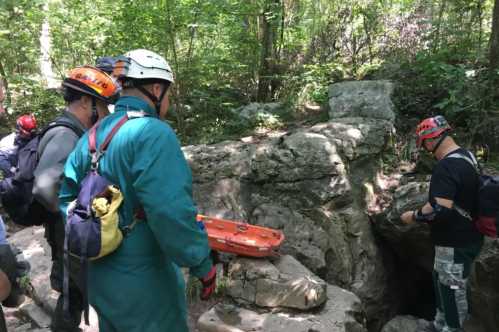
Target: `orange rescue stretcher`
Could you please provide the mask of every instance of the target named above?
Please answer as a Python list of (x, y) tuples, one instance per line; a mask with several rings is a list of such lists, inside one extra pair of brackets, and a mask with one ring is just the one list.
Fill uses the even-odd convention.
[(235, 254), (243, 256), (260, 257), (274, 256), (278, 255), (278, 250), (285, 238), (281, 231), (259, 226), (252, 225), (242, 222), (235, 221), (217, 218), (201, 215), (197, 215), (197, 221), (203, 223), (207, 232), (210, 247), (216, 251)]

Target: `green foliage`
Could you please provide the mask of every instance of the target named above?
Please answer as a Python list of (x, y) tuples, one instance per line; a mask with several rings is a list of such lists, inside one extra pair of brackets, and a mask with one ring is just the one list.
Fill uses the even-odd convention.
[(497, 77), (485, 71), (484, 63), (490, 31), (492, 0), (397, 0), (393, 1), (359, 0), (332, 1), (328, 0), (211, 0), (140, 0), (92, 1), (70, 0), (5, 0), (0, 2), (0, 74), (9, 83), (8, 106), (15, 114), (33, 112), (45, 122), (63, 102), (55, 92), (45, 90), (40, 75), (40, 33), (43, 21), (49, 22), (52, 41), (50, 60), (56, 75), (60, 78), (72, 67), (85, 64), (93, 64), (98, 56), (118, 55), (135, 48), (146, 48), (160, 53), (170, 61), (176, 76), (176, 83), (172, 92), (173, 110), (169, 119), (184, 143), (213, 142), (248, 134), (262, 126), (273, 128), (284, 126), (297, 117), (291, 116), (246, 123), (239, 120), (231, 110), (258, 99), (264, 82), (265, 99), (291, 103), (290, 109), (300, 110), (305, 105), (327, 105), (329, 84), (346, 79), (391, 79), (397, 82), (396, 103), (402, 113), (417, 117), (441, 112), (459, 124), (472, 126), (482, 114), (489, 112), (497, 101), (493, 87), (497, 85)]
[(418, 56), (414, 61), (405, 61), (399, 66), (387, 65), (379, 70), (384, 71), (378, 75), (395, 80), (398, 84), (395, 93), (395, 103), (398, 110), (403, 114), (413, 117), (421, 118), (436, 114), (441, 114), (445, 116), (455, 125), (471, 125), (477, 119), (481, 118), (495, 107), (494, 99), (497, 94), (494, 83), (497, 79), (480, 64), (472, 64), (460, 62), (451, 64), (446, 56)]
[(11, 123), (14, 124), (15, 120), (18, 115), (31, 113), (35, 115), (39, 123), (42, 126), (52, 120), (56, 115), (59, 109), (63, 107), (64, 103), (59, 92), (54, 90), (48, 90), (43, 86), (39, 80), (31, 79), (24, 77), (15, 77), (10, 81), (9, 88), (13, 96), (13, 102), (16, 106), (15, 110), (9, 107), (12, 112)]

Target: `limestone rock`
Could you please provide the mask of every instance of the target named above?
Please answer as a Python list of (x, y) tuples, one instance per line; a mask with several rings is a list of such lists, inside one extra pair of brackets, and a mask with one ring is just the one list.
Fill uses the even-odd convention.
[(346, 82), (336, 83), (329, 86), (329, 99), (330, 112), (329, 110), (330, 119), (335, 119), (345, 117), (357, 117), (357, 116), (370, 118), (381, 119), (392, 121), (395, 119), (394, 106), (391, 100), (391, 94), (393, 93), (394, 87), (392, 83), (387, 81), (352, 81)]
[[(49, 276), (52, 264), (51, 257), (51, 250), (44, 236), (44, 227), (29, 227), (15, 233), (9, 238), (9, 242), (21, 250), (25, 259), (30, 263), (31, 269), (29, 273), (29, 277), (34, 290), (33, 301), (28, 301), (19, 309), (22, 314), (27, 316), (36, 323), (37, 326), (44, 328), (46, 327), (49, 317), (53, 313), (59, 294), (51, 289)], [(91, 307), (90, 314), (90, 326), (86, 326), (82, 321), (81, 327), (87, 332), (93, 332), (98, 331), (98, 324), (96, 312)]]
[(44, 227), (29, 227), (15, 233), (8, 241), (22, 251), (25, 258), (31, 265), (31, 269), (29, 273), (29, 277), (35, 291), (35, 301), (39, 301), (49, 315), (54, 310), (59, 294), (51, 289), (49, 276), (52, 264), (51, 257), (51, 250), (44, 236)]
[(296, 130), (291, 132), (240, 141), (229, 141), (211, 145), (190, 146), (183, 149), (193, 173), (193, 191), (200, 213), (212, 216), (245, 221), (253, 224), (271, 227), (282, 230), (287, 238), (280, 251), (295, 257), (311, 271), (326, 281), (354, 292), (362, 299), (369, 319), (383, 321), (394, 314), (389, 311), (390, 304), (387, 297), (389, 283), (381, 252), (374, 237), (368, 216), (364, 213), (366, 197), (363, 184), (375, 181), (378, 168), (376, 161), (384, 149), (393, 127), (391, 121), (361, 117), (351, 117)]
[(278, 313), (261, 313), (254, 311), (240, 308), (232, 305), (222, 304), (217, 305), (201, 316), (198, 322), (198, 327), (200, 332), (280, 332), (367, 332), (365, 325), (365, 321), (358, 297), (352, 293), (337, 287), (329, 285), (327, 288), (327, 296), (329, 299), (319, 312), (312, 314), (300, 313), (283, 311)]
[(254, 102), (234, 110), (233, 112), (237, 114), (242, 118), (248, 120), (259, 120), (270, 119), (274, 117), (279, 115), (283, 110), (283, 105), (280, 103), (256, 103)]
[(433, 246), (431, 242), (429, 226), (423, 223), (418, 223), (410, 225), (403, 225), (399, 217), (403, 212), (419, 208), (427, 202), (428, 192), (428, 183), (424, 182), (412, 182), (398, 187), (393, 196), (393, 202), (391, 206), (381, 214), (375, 217), (376, 221), (374, 225), (380, 236), (387, 240), (397, 256), (421, 267), (431, 274), (433, 267)]
[(42, 309), (38, 306), (31, 300), (24, 302), (19, 308), (20, 312), (24, 315), (39, 327), (42, 328), (49, 328), (51, 321), (51, 317)]
[(487, 241), (480, 254), (475, 261), (470, 280), (471, 299), (473, 311), (472, 313), (473, 317), (472, 321), (483, 328), (484, 331), (499, 331), (499, 243), (499, 239)]
[(308, 310), (322, 305), (326, 300), (326, 283), (322, 280), (314, 275), (291, 256), (283, 256), (277, 260), (275, 265), (266, 260), (259, 259), (237, 258), (230, 263), (229, 270), (228, 295), (237, 300), (242, 300), (251, 304), (255, 304), (262, 307), (279, 307), (294, 308), (304, 310)]
[(428, 321), (412, 316), (397, 316), (388, 322), (383, 328), (380, 332), (414, 332), (425, 331), (425, 329), (429, 327), (432, 323)]

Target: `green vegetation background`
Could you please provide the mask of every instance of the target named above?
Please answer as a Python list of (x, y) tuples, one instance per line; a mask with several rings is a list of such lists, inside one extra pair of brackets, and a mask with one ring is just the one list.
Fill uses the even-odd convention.
[[(170, 62), (177, 76), (169, 120), (184, 144), (210, 143), (247, 134), (261, 126), (286, 127), (290, 122), (311, 123), (327, 119), (327, 89), (330, 84), (346, 80), (369, 79), (388, 79), (396, 82), (395, 102), (400, 115), (409, 119), (442, 113), (467, 133), (471, 142), (483, 132), (484, 119), (498, 114), (498, 74), (493, 29), (493, 0), (187, 0), (118, 0), (114, 1), (44, 0), (2, 0), (0, 4), (0, 76), (6, 80), (8, 87), (7, 105), (10, 113), (2, 131), (7, 132), (18, 114), (32, 112), (45, 123), (64, 105), (57, 91), (47, 90), (40, 74), (40, 35), (43, 22), (49, 22), (51, 37), (50, 60), (55, 73), (60, 79), (71, 67), (93, 63), (98, 56), (121, 54), (135, 48), (147, 48), (163, 54)], [(279, 101), (288, 109), (287, 116), (269, 124), (264, 121), (242, 122), (232, 110), (254, 101), (262, 102)], [(322, 106), (322, 112), (313, 111), (315, 106)]]

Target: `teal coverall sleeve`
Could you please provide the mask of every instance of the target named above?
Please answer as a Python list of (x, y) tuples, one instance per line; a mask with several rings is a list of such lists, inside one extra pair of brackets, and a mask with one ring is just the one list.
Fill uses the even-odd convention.
[(133, 153), (132, 178), (134, 190), (147, 216), (147, 222), (165, 255), (179, 266), (190, 268), (191, 273), (197, 277), (203, 277), (208, 273), (211, 267), (210, 251), (206, 232), (198, 227), (195, 220), (197, 211), (192, 196), (192, 176), (177, 139), (171, 128), (159, 121), (155, 120), (147, 122), (137, 139), (133, 141)]

